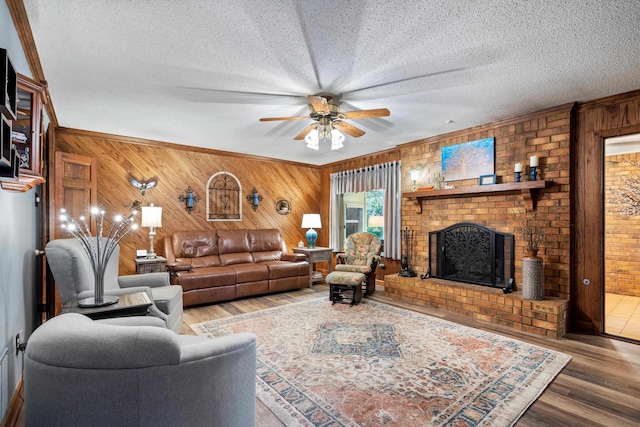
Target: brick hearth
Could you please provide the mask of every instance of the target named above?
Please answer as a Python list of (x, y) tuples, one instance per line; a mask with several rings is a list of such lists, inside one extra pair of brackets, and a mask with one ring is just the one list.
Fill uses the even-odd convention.
[(395, 274), (385, 276), (385, 296), (423, 306), (436, 308), (524, 331), (555, 339), (564, 335), (566, 331), (568, 301), (556, 298), (546, 298), (541, 301), (534, 301), (523, 299), (521, 293), (517, 291), (505, 295), (500, 289), (437, 279), (404, 278)]

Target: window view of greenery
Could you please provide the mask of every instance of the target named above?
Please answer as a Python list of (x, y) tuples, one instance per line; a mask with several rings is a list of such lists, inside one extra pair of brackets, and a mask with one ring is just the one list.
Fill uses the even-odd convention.
[(373, 190), (366, 192), (366, 201), (367, 231), (377, 236), (381, 239), (383, 238), (382, 234), (384, 221), (383, 220), (383, 204), (384, 190)]
[(341, 231), (341, 243), (349, 235), (359, 232), (367, 231), (383, 239), (383, 233), (384, 221), (383, 216), (384, 190), (373, 190), (371, 191), (356, 193), (345, 193), (343, 196), (343, 227)]

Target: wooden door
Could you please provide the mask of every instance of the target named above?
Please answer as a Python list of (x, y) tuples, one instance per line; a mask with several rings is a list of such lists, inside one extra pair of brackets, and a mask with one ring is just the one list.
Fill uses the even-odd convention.
[(68, 238), (69, 234), (64, 234), (61, 228), (61, 224), (58, 218), (61, 209), (65, 209), (67, 213), (75, 218), (81, 215), (87, 215), (89, 208), (97, 204), (97, 170), (95, 158), (62, 152), (56, 152), (54, 171), (54, 204), (52, 226), (52, 233), (53, 239)]
[[(54, 166), (52, 172), (54, 177), (53, 182), (53, 205), (50, 214), (50, 239), (70, 238), (69, 234), (65, 234), (61, 228), (61, 223), (59, 219), (60, 210), (64, 208), (68, 213), (74, 217), (86, 214), (90, 207), (97, 205), (97, 166), (94, 158), (57, 151), (55, 155)], [(61, 303), (51, 275), (48, 271), (46, 284), (47, 304), (49, 317), (59, 314), (61, 310)]]

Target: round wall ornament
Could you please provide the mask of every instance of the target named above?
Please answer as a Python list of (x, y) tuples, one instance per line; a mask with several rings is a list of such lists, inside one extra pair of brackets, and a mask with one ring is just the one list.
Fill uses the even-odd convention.
[(277, 201), (276, 206), (276, 210), (279, 214), (284, 215), (288, 215), (291, 211), (291, 204), (288, 200), (282, 199), (281, 199)]

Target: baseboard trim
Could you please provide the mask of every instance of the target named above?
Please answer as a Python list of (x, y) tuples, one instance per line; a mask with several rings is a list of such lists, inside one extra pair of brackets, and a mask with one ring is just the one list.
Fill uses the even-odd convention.
[(16, 388), (12, 396), (8, 406), (6, 415), (2, 422), (1, 427), (15, 427), (22, 413), (24, 404), (24, 398), (23, 377), (21, 376)]

